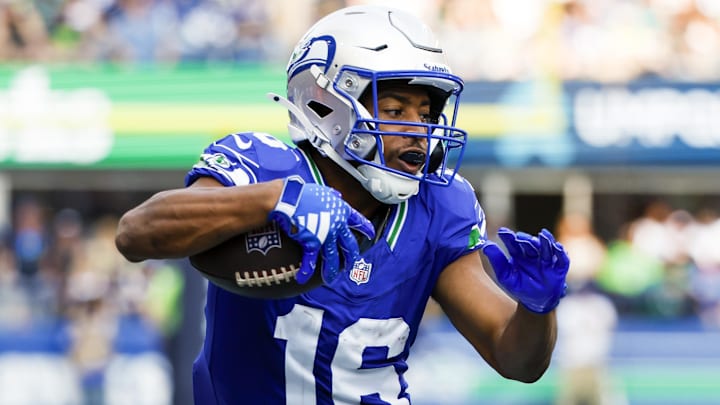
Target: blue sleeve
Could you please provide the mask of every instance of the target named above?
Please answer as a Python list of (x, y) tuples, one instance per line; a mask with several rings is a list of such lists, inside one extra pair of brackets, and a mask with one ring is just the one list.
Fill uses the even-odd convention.
[(479, 250), (487, 239), (485, 215), (478, 201), (473, 188), (467, 180), (457, 175), (452, 184), (443, 190), (438, 199), (434, 212), (441, 216), (440, 226), (442, 230), (439, 237), (436, 253), (437, 263), (443, 268), (469, 252)]
[(297, 158), (288, 145), (268, 134), (247, 132), (231, 134), (214, 142), (203, 151), (199, 160), (186, 175), (184, 185), (188, 186), (201, 177), (212, 177), (225, 186), (236, 186), (256, 183), (273, 178), (282, 177), (297, 166)]

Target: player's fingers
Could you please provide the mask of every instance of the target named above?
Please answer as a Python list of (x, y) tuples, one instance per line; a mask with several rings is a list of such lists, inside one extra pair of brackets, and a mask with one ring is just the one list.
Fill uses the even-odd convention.
[(570, 260), (564, 247), (560, 242), (556, 242), (553, 246), (555, 251), (556, 263), (555, 267), (560, 270), (562, 274), (566, 274), (569, 268)]
[(300, 269), (296, 275), (296, 281), (300, 284), (305, 284), (311, 278), (314, 273), (316, 269), (316, 265), (318, 254), (318, 252), (305, 252), (303, 256), (302, 263)]
[(359, 212), (350, 206), (350, 212), (347, 223), (353, 229), (359, 232), (369, 239), (373, 239), (375, 235), (375, 231), (373, 226), (371, 222), (364, 216)]
[(337, 244), (334, 235), (331, 235), (322, 246), (322, 266), (321, 275), (325, 284), (329, 284), (336, 278), (340, 271), (339, 266), (339, 254)]
[(524, 232), (516, 232), (516, 240), (519, 246), (523, 252), (525, 257), (532, 258), (538, 257), (540, 254), (540, 244), (539, 238)]
[(515, 235), (518, 240), (523, 241), (527, 241), (534, 244), (536, 241), (539, 245), (539, 241), (532, 235), (528, 233), (522, 231), (518, 231)]
[(554, 235), (548, 230), (545, 228), (543, 228), (540, 233), (540, 235), (545, 237), (549, 240), (551, 244), (555, 244), (556, 242)]
[(552, 264), (554, 256), (553, 241), (551, 240), (552, 234), (549, 238), (545, 233), (541, 232), (539, 238), (541, 243), (540, 252), (540, 260), (545, 264)]
[(517, 240), (517, 244), (520, 249), (523, 253), (523, 256), (527, 258), (534, 259), (540, 257), (540, 252), (537, 246), (532, 241), (528, 240), (523, 240), (519, 239), (521, 240)]
[(560, 242), (557, 242), (554, 236), (551, 232), (544, 228), (543, 228), (540, 235), (548, 240), (552, 251), (551, 254), (557, 258), (561, 258), (563, 257), (567, 258), (567, 254), (564, 248)]
[(296, 281), (300, 284), (305, 284), (311, 278), (315, 271), (316, 264), (318, 255), (318, 250), (309, 250), (305, 249), (303, 255), (303, 257), (300, 269), (296, 275)]
[(564, 282), (562, 286), (562, 289), (559, 296), (561, 297), (559, 298), (565, 297), (567, 293), (567, 289), (568, 289), (567, 283)]
[(517, 241), (515, 233), (508, 229), (501, 226), (498, 231), (498, 236), (503, 243), (506, 247), (510, 256), (523, 256), (524, 254)]
[(344, 262), (344, 270), (349, 270), (358, 259), (359, 261), (360, 255), (359, 246), (349, 227), (344, 227), (339, 230), (338, 245), (343, 254)]

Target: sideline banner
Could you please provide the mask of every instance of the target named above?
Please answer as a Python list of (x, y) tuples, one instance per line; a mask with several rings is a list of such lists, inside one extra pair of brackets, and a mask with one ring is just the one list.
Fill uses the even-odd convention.
[(145, 70), (116, 67), (59, 67), (26, 66), (14, 68), (0, 67), (0, 168), (86, 168), (101, 169), (146, 168), (187, 168), (195, 163), (204, 147), (213, 140), (234, 131), (246, 130), (263, 131), (282, 136), (287, 122), (287, 111), (267, 100), (265, 94), (270, 91), (284, 94), (284, 72), (278, 68), (252, 67), (243, 68), (217, 67), (212, 69), (189, 67)]
[[(466, 152), (466, 160), (472, 163), (518, 167), (531, 166), (574, 167), (601, 166), (720, 166), (720, 84), (686, 83), (673, 83), (656, 80), (641, 81), (624, 84), (603, 84), (587, 82), (573, 82), (563, 83), (546, 80), (506, 83), (469, 83), (467, 87), (470, 102), (471, 127), (475, 128), (472, 147)], [(480, 115), (471, 111), (481, 106), (493, 112), (484, 114), (483, 123), (475, 122)]]
[[(288, 113), (265, 97), (267, 92), (285, 93), (285, 76), (281, 66), (232, 66), (156, 68), (146, 69), (113, 66), (0, 66), (0, 168), (185, 169), (195, 162), (203, 148), (214, 139), (235, 131), (265, 131), (289, 142), (286, 132)], [(465, 155), (465, 165), (580, 167), (584, 166), (651, 165), (690, 166), (720, 164), (720, 85), (650, 81), (608, 85), (595, 83), (563, 82), (545, 79), (512, 83), (467, 82), (457, 124), (470, 133), (470, 145)]]

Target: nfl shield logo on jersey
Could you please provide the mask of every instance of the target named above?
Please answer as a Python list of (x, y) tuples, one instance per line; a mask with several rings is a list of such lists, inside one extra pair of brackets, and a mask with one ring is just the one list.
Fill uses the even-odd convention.
[(274, 222), (272, 222), (266, 226), (252, 230), (246, 234), (246, 250), (248, 253), (254, 250), (266, 255), (269, 250), (274, 247), (282, 248), (279, 230)]
[(368, 263), (362, 258), (355, 262), (349, 274), (351, 280), (355, 282), (358, 285), (368, 282), (370, 275), (372, 267), (372, 263)]

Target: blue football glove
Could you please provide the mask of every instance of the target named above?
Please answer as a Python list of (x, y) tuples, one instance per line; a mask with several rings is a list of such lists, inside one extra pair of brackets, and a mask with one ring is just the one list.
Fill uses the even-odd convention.
[[(311, 183), (306, 185), (299, 176), (292, 176), (285, 179), (281, 195), (274, 209), (269, 215), (269, 219), (276, 221), (283, 230), (303, 247), (303, 256), (301, 266), (296, 276), (298, 284), (305, 284), (314, 273), (318, 256), (322, 250), (322, 278), (325, 284), (331, 283), (343, 269), (350, 268), (360, 257), (359, 246), (350, 228), (354, 229), (369, 238), (373, 238), (375, 233), (372, 223), (342, 199), (340, 193), (329, 187)], [(344, 266), (340, 267), (339, 249), (343, 252)]]
[(553, 310), (565, 294), (567, 288), (566, 281), (566, 276), (569, 266), (569, 259), (563, 246), (555, 240), (552, 234), (544, 228), (537, 237), (523, 232), (515, 233), (504, 227), (499, 229), (498, 235), (506, 247), (510, 257), (507, 257), (497, 244), (491, 241), (486, 241), (483, 251), (494, 269), (499, 284), (511, 295), (529, 310), (538, 313), (547, 313)]

